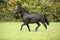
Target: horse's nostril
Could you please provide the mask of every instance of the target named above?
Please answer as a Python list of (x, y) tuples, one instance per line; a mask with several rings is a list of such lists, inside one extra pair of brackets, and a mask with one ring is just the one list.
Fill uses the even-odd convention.
[(15, 10), (13, 13), (14, 14), (16, 14)]
[(15, 12), (16, 11), (12, 12), (15, 13)]

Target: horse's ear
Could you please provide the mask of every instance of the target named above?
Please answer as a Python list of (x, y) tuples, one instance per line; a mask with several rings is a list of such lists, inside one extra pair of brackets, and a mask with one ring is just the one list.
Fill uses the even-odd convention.
[(0, 0), (1, 3), (3, 0)]
[(22, 6), (20, 2), (19, 4), (21, 6)]
[(18, 7), (21, 7), (22, 6), (20, 2), (18, 5)]

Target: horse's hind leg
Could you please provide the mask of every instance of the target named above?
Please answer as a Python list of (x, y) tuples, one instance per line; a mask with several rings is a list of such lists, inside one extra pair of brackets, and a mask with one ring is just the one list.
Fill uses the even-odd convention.
[(43, 23), (43, 24), (45, 28), (46, 30), (47, 28), (47, 27), (45, 23)]
[(28, 28), (29, 32), (30, 30), (30, 28), (28, 24), (26, 24)]
[(21, 27), (20, 31), (21, 29), (22, 31), (22, 29), (25, 24), (22, 24)]
[(38, 23), (36, 24), (38, 25), (35, 30), (36, 32), (39, 27), (41, 25)]
[(44, 23), (45, 29), (47, 29), (46, 23), (45, 25)]

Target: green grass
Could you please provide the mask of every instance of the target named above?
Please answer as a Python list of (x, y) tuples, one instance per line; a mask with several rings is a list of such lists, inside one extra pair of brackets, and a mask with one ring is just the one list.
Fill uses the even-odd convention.
[(41, 25), (39, 29), (37, 30), (39, 31), (35, 31), (36, 26), (38, 25), (34, 24), (30, 24), (30, 26), (31, 32), (29, 32), (26, 26), (24, 26), (22, 31), (20, 31), (20, 27), (22, 23), (18, 22), (0, 22), (0, 40), (60, 40), (60, 22), (51, 22), (49, 26), (48, 25), (48, 29), (47, 31), (41, 23)]

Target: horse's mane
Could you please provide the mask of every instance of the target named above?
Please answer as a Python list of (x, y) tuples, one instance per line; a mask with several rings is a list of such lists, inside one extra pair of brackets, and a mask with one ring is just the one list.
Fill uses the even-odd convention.
[(29, 12), (24, 8), (22, 8), (25, 12), (29, 14)]
[(19, 7), (24, 11), (29, 14), (29, 12), (24, 8), (20, 5), (17, 6)]

